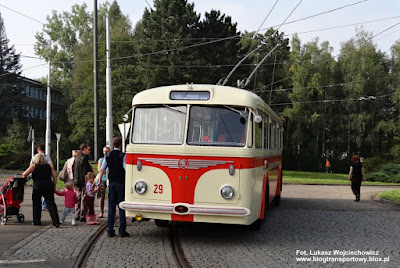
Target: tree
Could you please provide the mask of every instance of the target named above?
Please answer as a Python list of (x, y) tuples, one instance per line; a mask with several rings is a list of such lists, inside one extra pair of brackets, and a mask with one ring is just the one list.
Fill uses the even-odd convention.
[(210, 12), (206, 12), (203, 21), (200, 22), (198, 31), (197, 32), (197, 39), (204, 43), (209, 42), (209, 44), (200, 46), (195, 48), (197, 55), (197, 63), (200, 67), (194, 72), (198, 73), (194, 82), (198, 83), (211, 84), (215, 84), (223, 77), (227, 75), (239, 59), (238, 51), (240, 50), (240, 32), (237, 31), (237, 23), (233, 23), (231, 17), (227, 16), (216, 10), (211, 10)]
[[(279, 104), (288, 102), (288, 93), (279, 89), (281, 89), (290, 87), (291, 83), (290, 79), (286, 79), (289, 75), (286, 65), (290, 58), (289, 38), (284, 38), (284, 32), (280, 33), (270, 27), (264, 34), (245, 33), (242, 37), (241, 43), (242, 47), (240, 53), (243, 57), (258, 47), (260, 47), (260, 49), (249, 57), (248, 64), (240, 69), (240, 79), (242, 80), (248, 77), (253, 71), (256, 65), (266, 56), (271, 53), (265, 60), (253, 77), (248, 86), (249, 89), (261, 96), (266, 103), (273, 106)], [(277, 105), (273, 109), (278, 113), (283, 111), (283, 106)], [(277, 44), (280, 44), (274, 51), (272, 51)]]
[(154, 10), (145, 9), (141, 22), (135, 26), (134, 37), (140, 41), (136, 47), (136, 53), (142, 56), (138, 57), (137, 75), (140, 79), (140, 83), (144, 85), (145, 89), (158, 86), (197, 82), (196, 74), (193, 69), (187, 68), (181, 68), (197, 62), (194, 51), (188, 47), (193, 45), (191, 40), (197, 36), (197, 32), (199, 28), (199, 17), (194, 10), (194, 4), (188, 4), (186, 0), (154, 0)]
[[(53, 59), (52, 72), (55, 79), (51, 81), (64, 90), (64, 95), (70, 105), (68, 111), (68, 119), (71, 124), (69, 140), (77, 145), (83, 142), (90, 143), (93, 135), (93, 116), (87, 116), (93, 113), (93, 67), (92, 22), (92, 15), (87, 10), (87, 5), (73, 5), (71, 12), (65, 12), (58, 14), (55, 10), (51, 17), (47, 18), (48, 22), (44, 27), (44, 32), (36, 34), (37, 42), (35, 48), (37, 53), (48, 59)], [(99, 71), (98, 90), (99, 128), (99, 144), (105, 144), (105, 118), (106, 114), (105, 105), (105, 71), (106, 66), (105, 57), (106, 53), (105, 34), (105, 16), (108, 12), (111, 22), (111, 40), (112, 69), (113, 75), (112, 79), (113, 101), (113, 113), (115, 134), (118, 134), (117, 124), (124, 113), (130, 109), (130, 101), (133, 95), (132, 89), (135, 81), (131, 79), (134, 60), (133, 56), (132, 31), (128, 16), (123, 15), (116, 1), (111, 4), (107, 3), (101, 5), (98, 10), (98, 52), (99, 56), (98, 67)], [(126, 56), (127, 60), (116, 60)]]
[(325, 102), (326, 99), (330, 99), (333, 94), (326, 86), (334, 84), (334, 80), (335, 61), (331, 55), (332, 49), (327, 42), (323, 42), (320, 46), (318, 38), (302, 46), (300, 40), (296, 35), (292, 40), (291, 67), (290, 67), (293, 91), (288, 95), (291, 101), (293, 106), (285, 109), (284, 114), (287, 118), (288, 131), (285, 152), (286, 159), (291, 159), (292, 167), (303, 170), (317, 170), (321, 168), (321, 160), (333, 148), (328, 148), (327, 144), (327, 140), (334, 137), (328, 134), (334, 127), (330, 119), (333, 114)]
[(10, 124), (15, 116), (20, 117), (23, 115), (22, 102), (22, 97), (23, 97), (21, 84), (18, 80), (18, 75), (20, 74), (21, 66), (19, 62), (20, 58), (20, 55), (16, 53), (13, 45), (9, 47), (9, 41), (7, 37), (3, 19), (0, 12), (0, 96), (1, 94), (0, 103), (0, 136), (6, 133), (7, 126)]
[(76, 4), (72, 6), (71, 12), (64, 12), (58, 15), (57, 11), (53, 11), (51, 16), (47, 16), (47, 22), (43, 27), (43, 31), (35, 34), (36, 42), (34, 48), (36, 54), (42, 57), (47, 61), (51, 61), (51, 85), (56, 85), (64, 94), (65, 99), (68, 100), (70, 93), (77, 94), (76, 92), (70, 92), (73, 73), (75, 66), (77, 47), (81, 45), (87, 45), (91, 44), (92, 30), (92, 22), (90, 14), (86, 10), (86, 4), (80, 5)]
[(393, 93), (390, 85), (389, 72), (389, 62), (384, 53), (378, 51), (372, 41), (372, 34), (359, 29), (355, 37), (342, 45), (341, 51), (338, 61), (343, 84), (343, 92), (346, 97), (345, 108), (343, 112), (346, 121), (345, 142), (347, 146), (346, 151), (348, 155), (355, 153), (361, 153), (364, 157), (368, 157), (384, 153), (381, 148), (382, 140), (377, 131), (378, 122), (384, 120), (391, 108), (391, 102), (385, 97)]
[(391, 48), (390, 75), (390, 87), (393, 92), (392, 94), (390, 103), (392, 104), (392, 108), (386, 111), (387, 116), (383, 120), (378, 123), (377, 134), (381, 137), (381, 141), (382, 151), (386, 153), (381, 153), (381, 156), (385, 158), (386, 160), (395, 159), (398, 161), (400, 158), (400, 127), (399, 123), (400, 119), (400, 52), (400, 41), (398, 40)]

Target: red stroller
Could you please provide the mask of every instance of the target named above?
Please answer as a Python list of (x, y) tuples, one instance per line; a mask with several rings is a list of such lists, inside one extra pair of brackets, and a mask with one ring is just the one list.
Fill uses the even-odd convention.
[(27, 181), (28, 180), (17, 174), (10, 178), (9, 178), (5, 185), (2, 186), (0, 190), (0, 223), (4, 226), (7, 222), (8, 218), (13, 217), (17, 217), (18, 222), (22, 223), (24, 220), (24, 215), (19, 211), (21, 210), (20, 205), (23, 201), (24, 195), (24, 188)]

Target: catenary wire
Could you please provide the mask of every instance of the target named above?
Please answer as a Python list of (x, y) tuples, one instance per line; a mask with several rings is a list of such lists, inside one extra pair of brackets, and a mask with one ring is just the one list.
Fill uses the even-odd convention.
[(36, 22), (42, 24), (40, 25), (44, 25), (44, 23), (36, 19), (26, 15), (20, 12), (15, 10), (3, 5), (4, 4), (0, 4), (0, 6), (1, 6), (20, 15), (22, 15), (22, 16), (32, 20)]

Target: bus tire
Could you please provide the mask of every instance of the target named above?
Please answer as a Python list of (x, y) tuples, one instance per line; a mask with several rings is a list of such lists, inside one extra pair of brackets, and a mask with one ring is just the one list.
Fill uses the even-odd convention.
[(274, 197), (274, 202), (276, 206), (280, 206), (281, 200), (282, 184), (282, 169), (280, 172), (281, 176), (280, 174), (280, 190), (278, 195), (276, 195), (275, 199)]
[(161, 227), (165, 228), (163, 227), (168, 227), (169, 223), (169, 221), (167, 220), (160, 220), (156, 219), (154, 220), (157, 227)]
[(267, 181), (265, 195), (264, 213), (264, 219), (258, 219), (254, 222), (248, 226), (248, 229), (254, 231), (259, 231), (262, 225), (265, 221), (266, 215), (266, 213), (269, 209), (269, 182), (267, 178)]

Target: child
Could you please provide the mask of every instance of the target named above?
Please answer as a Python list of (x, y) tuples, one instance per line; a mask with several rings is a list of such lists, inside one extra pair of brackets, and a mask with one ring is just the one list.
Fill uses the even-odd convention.
[(94, 172), (88, 172), (86, 176), (85, 175), (86, 185), (86, 206), (85, 210), (87, 211), (86, 217), (86, 221), (88, 225), (101, 224), (96, 220), (96, 216), (94, 212), (94, 203), (95, 195), (98, 191), (98, 190), (97, 186), (96, 188), (94, 182), (95, 177), (93, 173)]
[(73, 226), (76, 225), (75, 218), (75, 212), (74, 214), (75, 209), (75, 205), (78, 201), (77, 195), (76, 194), (74, 190), (74, 185), (72, 182), (68, 182), (64, 185), (66, 185), (66, 190), (61, 192), (57, 190), (56, 189), (55, 193), (60, 196), (65, 196), (65, 205), (62, 217), (60, 220), (60, 222), (62, 225), (67, 215), (67, 213), (69, 213), (71, 217), (71, 223)]

